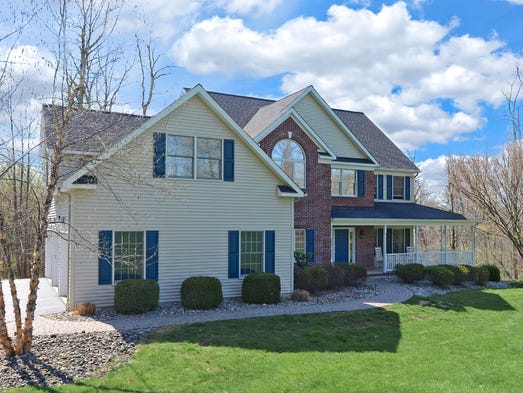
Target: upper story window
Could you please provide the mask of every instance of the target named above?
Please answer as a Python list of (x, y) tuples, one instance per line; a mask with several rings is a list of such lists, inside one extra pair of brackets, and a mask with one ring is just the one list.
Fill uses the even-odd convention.
[(334, 196), (357, 196), (357, 171), (350, 169), (345, 169), (331, 168), (331, 194)]
[(393, 199), (405, 199), (405, 177), (403, 176), (393, 176), (392, 181), (392, 193)]
[(408, 201), (411, 200), (411, 177), (409, 176), (375, 174), (375, 186), (374, 197), (378, 200), (404, 200)]
[(293, 179), (300, 188), (305, 187), (305, 155), (301, 146), (296, 142), (290, 139), (278, 141), (272, 152), (272, 159), (283, 169), (285, 173)]
[(195, 178), (195, 172), (197, 179), (221, 179), (222, 155), (222, 143), (220, 139), (203, 138), (172, 135), (167, 135), (166, 146), (166, 177)]

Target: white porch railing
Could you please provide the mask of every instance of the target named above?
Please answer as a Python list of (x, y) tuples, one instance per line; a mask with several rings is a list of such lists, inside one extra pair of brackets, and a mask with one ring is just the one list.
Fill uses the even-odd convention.
[(457, 250), (438, 251), (434, 250), (423, 250), (418, 252), (418, 254), (414, 253), (402, 253), (386, 254), (386, 261), (385, 272), (393, 271), (398, 264), (419, 263), (427, 266), (443, 264), (459, 265), (461, 264), (474, 265), (474, 256), (473, 251)]

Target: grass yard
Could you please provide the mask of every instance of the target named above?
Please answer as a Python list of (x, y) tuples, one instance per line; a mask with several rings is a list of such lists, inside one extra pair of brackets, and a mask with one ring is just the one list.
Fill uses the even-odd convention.
[(298, 392), (423, 392), (523, 392), (523, 289), (499, 290), (470, 290), (424, 299), (419, 298), (387, 308), (345, 313), (269, 317), (188, 325), (165, 329), (150, 336), (147, 343), (140, 346), (133, 362), (102, 378), (85, 381), (74, 385), (52, 388), (27, 388), (17, 390), (23, 392)]

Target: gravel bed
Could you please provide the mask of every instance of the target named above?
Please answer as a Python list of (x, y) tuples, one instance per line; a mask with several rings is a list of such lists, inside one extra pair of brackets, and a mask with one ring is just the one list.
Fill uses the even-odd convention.
[(115, 331), (109, 332), (98, 332), (41, 336), (34, 336), (32, 353), (6, 358), (3, 351), (0, 352), (0, 390), (12, 387), (19, 387), (27, 385), (50, 386), (74, 382), (79, 380), (102, 375), (127, 362), (136, 349), (136, 343), (149, 331), (143, 330), (120, 333)]
[(465, 289), (497, 288), (499, 289), (503, 288), (507, 288), (510, 286), (508, 282), (489, 282), (482, 286), (476, 285), (470, 282), (465, 282), (460, 285), (455, 285), (449, 286), (444, 288), (432, 285), (429, 281), (421, 281), (413, 284), (409, 284), (401, 283), (400, 284), (407, 288), (416, 296), (424, 297), (428, 297), (436, 294), (441, 295), (452, 292), (461, 291)]

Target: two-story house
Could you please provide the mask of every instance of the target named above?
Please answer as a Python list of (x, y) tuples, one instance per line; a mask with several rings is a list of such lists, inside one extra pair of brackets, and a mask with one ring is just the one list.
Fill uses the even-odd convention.
[[(293, 251), (309, 252), (312, 263), (324, 265), (337, 262), (364, 263), (371, 271), (388, 272), (398, 263), (412, 261), (427, 263), (473, 263), (473, 251), (450, 251), (444, 246), (437, 250), (417, 250), (417, 225), (473, 224), (460, 215), (415, 204), (412, 200), (412, 178), (419, 170), (363, 113), (332, 110), (312, 86), (277, 101), (210, 92), (197, 85), (155, 116), (149, 117), (94, 111), (73, 111), (68, 120), (65, 160), (60, 169), (59, 189), (54, 199), (46, 248), (46, 273), (71, 305), (92, 301), (100, 305), (112, 305), (114, 283), (127, 278), (149, 278), (159, 281), (161, 302), (178, 300), (181, 282), (191, 275), (211, 275), (221, 279), (225, 297), (240, 296), (242, 277), (254, 271), (274, 272), (280, 276), (284, 295), (293, 290)], [(45, 104), (42, 117), (42, 139), (48, 152), (55, 147), (55, 121), (62, 115), (61, 108)]]

